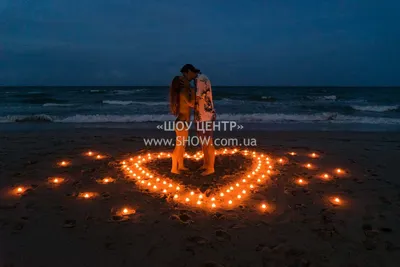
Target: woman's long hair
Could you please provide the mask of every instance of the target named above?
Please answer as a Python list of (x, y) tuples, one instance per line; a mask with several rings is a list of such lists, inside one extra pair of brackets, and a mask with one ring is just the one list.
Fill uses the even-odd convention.
[(173, 115), (178, 116), (179, 112), (179, 105), (180, 87), (180, 78), (179, 76), (175, 76), (170, 86), (170, 90), (169, 94), (170, 100), (170, 110)]

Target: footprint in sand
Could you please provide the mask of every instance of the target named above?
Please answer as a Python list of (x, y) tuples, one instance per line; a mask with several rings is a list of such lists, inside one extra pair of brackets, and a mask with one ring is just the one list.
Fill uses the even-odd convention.
[(63, 228), (74, 228), (76, 225), (76, 220), (75, 220), (67, 219), (69, 220), (65, 220), (63, 226)]
[(222, 242), (223, 241), (230, 241), (231, 239), (231, 235), (225, 231), (221, 230), (217, 230), (215, 234), (216, 234), (217, 240)]

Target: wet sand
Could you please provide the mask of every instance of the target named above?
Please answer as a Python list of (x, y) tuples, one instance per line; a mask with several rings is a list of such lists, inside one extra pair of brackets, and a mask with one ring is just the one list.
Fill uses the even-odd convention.
[[(50, 130), (0, 133), (0, 266), (175, 266), (398, 266), (400, 262), (400, 180), (397, 161), (400, 157), (400, 133), (286, 132), (239, 133), (241, 136), (256, 137), (258, 144), (256, 151), (267, 153), (275, 157), (287, 157), (290, 161), (264, 185), (233, 209), (210, 211), (174, 203), (141, 189), (124, 176), (118, 167), (120, 162), (130, 156), (149, 151), (172, 151), (172, 148), (145, 148), (141, 137), (165, 135), (142, 130), (122, 129), (73, 129), (60, 132)], [(206, 189), (219, 187), (224, 179), (232, 179), (246, 171), (248, 161), (238, 156), (217, 159), (216, 174), (202, 179), (196, 169), (200, 163), (187, 161), (187, 165), (194, 171), (174, 177), (183, 183)], [(326, 181), (316, 178), (319, 173), (330, 172), (339, 166), (349, 174)], [(168, 175), (169, 161), (151, 162), (148, 167), (162, 174)], [(135, 209), (136, 213), (121, 221), (112, 216), (124, 206)], [(101, 153), (107, 158), (98, 160), (81, 155), (89, 150)], [(62, 184), (55, 186), (48, 183), (48, 177), (60, 176), (66, 179)], [(77, 194), (88, 191), (99, 193), (94, 199), (79, 199)], [(19, 196), (8, 193), (17, 186), (30, 187), (25, 193)], [(104, 185), (95, 181), (106, 177), (112, 177), (116, 182)], [(326, 199), (338, 195), (342, 201), (340, 205), (333, 205)], [(264, 212), (259, 208), (262, 202), (274, 207), (273, 212)], [(309, 170), (301, 166), (308, 161), (318, 166), (318, 170)], [(303, 186), (293, 182), (295, 177), (302, 177), (309, 183)], [(61, 168), (56, 164), (63, 160), (72, 162), (70, 166)], [(322, 157), (311, 160), (307, 155), (313, 151)], [(296, 151), (296, 156), (287, 155), (288, 151)]]

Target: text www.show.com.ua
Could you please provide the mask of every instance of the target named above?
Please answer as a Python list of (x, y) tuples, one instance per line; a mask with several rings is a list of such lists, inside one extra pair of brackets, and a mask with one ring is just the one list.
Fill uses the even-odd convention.
[(185, 137), (179, 136), (176, 138), (143, 138), (145, 146), (175, 146), (175, 144), (179, 146), (185, 145), (186, 146), (191, 146), (208, 145), (212, 144), (215, 146), (246, 146), (253, 147), (257, 146), (256, 138), (244, 138), (240, 140), (237, 138), (222, 138), (200, 137), (196, 136), (190, 137)]

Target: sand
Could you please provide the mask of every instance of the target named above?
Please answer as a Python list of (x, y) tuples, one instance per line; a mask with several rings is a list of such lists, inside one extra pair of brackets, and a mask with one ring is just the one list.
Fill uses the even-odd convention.
[[(400, 156), (400, 133), (286, 132), (239, 133), (241, 135), (256, 136), (259, 145), (254, 150), (271, 154), (275, 157), (287, 157), (289, 161), (280, 172), (239, 206), (231, 210), (208, 211), (173, 203), (141, 189), (125, 177), (118, 167), (119, 162), (129, 156), (148, 151), (165, 151), (171, 148), (144, 148), (142, 137), (156, 134), (143, 130), (121, 129), (73, 129), (60, 131), (21, 131), (0, 133), (0, 266), (97, 266), (304, 266), (400, 266), (400, 202), (398, 160)], [(186, 161), (193, 172), (173, 178), (198, 187), (219, 187), (222, 177), (233, 177), (244, 172), (248, 164), (242, 157), (217, 159), (216, 175), (202, 179), (195, 170), (197, 163)], [(348, 170), (348, 175), (327, 181), (316, 178), (316, 174), (333, 170), (338, 167)], [(116, 222), (115, 211), (127, 205), (137, 212), (126, 220)], [(162, 174), (168, 174), (169, 162), (149, 163), (149, 168), (157, 169)], [(22, 196), (9, 195), (9, 190), (19, 185), (30, 187)], [(95, 160), (81, 154), (89, 150), (98, 151), (107, 158)], [(48, 183), (48, 177), (64, 176), (65, 182), (55, 187)], [(92, 199), (78, 199), (78, 194), (85, 191), (97, 192), (98, 196)], [(341, 196), (342, 205), (334, 206), (326, 199), (332, 196)], [(292, 180), (300, 175), (310, 183), (305, 186), (296, 185)], [(116, 182), (105, 185), (95, 181), (108, 176), (114, 178)], [(301, 165), (307, 162), (315, 163), (319, 170), (307, 170)], [(264, 202), (274, 208), (272, 212), (262, 212), (259, 205)], [(56, 163), (62, 160), (72, 161), (70, 166), (61, 169)], [(316, 152), (321, 158), (311, 160), (306, 154)], [(298, 154), (294, 157), (287, 155), (290, 150)]]

